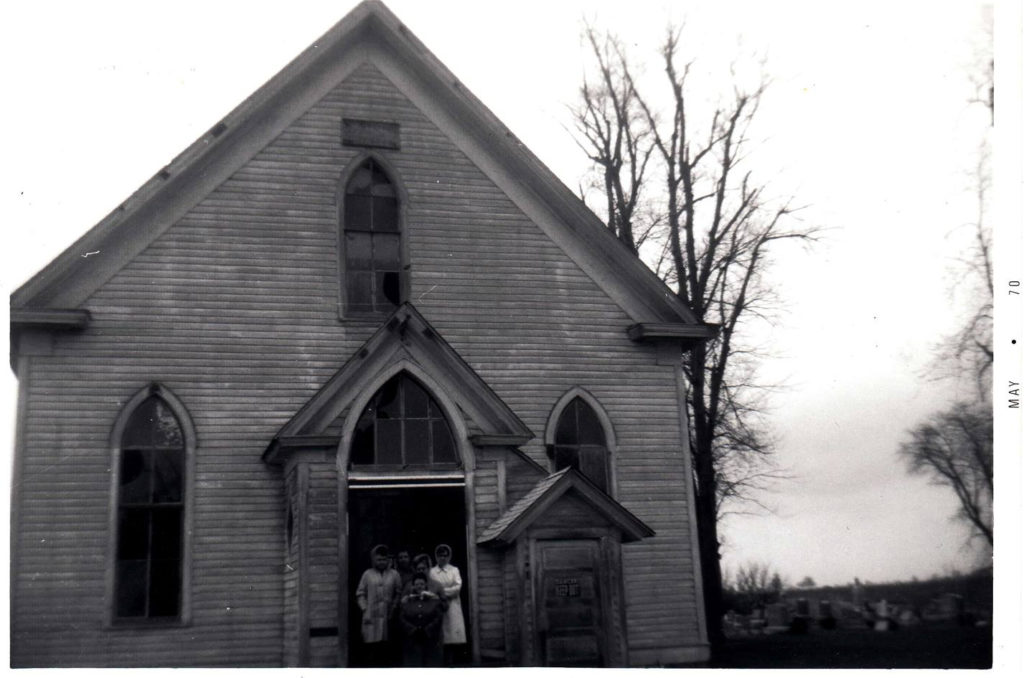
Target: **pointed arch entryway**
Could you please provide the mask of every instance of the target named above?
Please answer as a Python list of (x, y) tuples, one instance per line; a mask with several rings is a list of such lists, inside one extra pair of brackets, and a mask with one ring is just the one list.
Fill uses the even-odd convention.
[[(402, 304), (326, 384), (281, 429), (264, 454), (265, 462), (283, 467), (287, 508), (294, 514), (295, 537), (286, 547), (286, 568), (294, 568), (293, 583), (286, 582), (286, 591), (296, 591), (286, 602), (294, 612), (294, 640), (285, 662), (296, 666), (326, 664), (328, 650), (335, 652), (337, 666), (361, 664), (353, 584), (368, 565), (368, 550), (377, 543), (433, 553), (435, 543), (448, 543), (454, 551), (452, 562), (462, 570), (464, 608), (470, 661), (479, 662), (476, 543), (475, 473), (478, 456), (488, 448), (513, 448), (534, 438), (533, 433), (410, 304)], [(324, 576), (330, 557), (328, 543), (335, 544), (333, 588)], [(334, 590), (333, 616), (326, 612), (325, 590)]]

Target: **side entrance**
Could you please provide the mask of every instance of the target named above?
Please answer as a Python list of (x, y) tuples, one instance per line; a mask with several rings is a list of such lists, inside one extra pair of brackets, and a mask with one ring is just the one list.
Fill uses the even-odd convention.
[(548, 666), (571, 667), (599, 667), (608, 665), (605, 624), (608, 618), (608, 606), (605, 600), (605, 592), (610, 586), (605, 568), (601, 568), (600, 545), (597, 539), (577, 540), (537, 540), (536, 545), (535, 582), (538, 640), (541, 664)]

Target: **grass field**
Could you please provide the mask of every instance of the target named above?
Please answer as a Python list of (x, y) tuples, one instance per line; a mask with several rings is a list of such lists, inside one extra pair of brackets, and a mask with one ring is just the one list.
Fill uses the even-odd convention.
[(876, 668), (981, 669), (990, 668), (992, 663), (992, 628), (922, 625), (889, 632), (878, 632), (868, 629), (841, 629), (828, 632), (817, 630), (805, 635), (782, 634), (727, 640), (710, 666), (717, 668)]

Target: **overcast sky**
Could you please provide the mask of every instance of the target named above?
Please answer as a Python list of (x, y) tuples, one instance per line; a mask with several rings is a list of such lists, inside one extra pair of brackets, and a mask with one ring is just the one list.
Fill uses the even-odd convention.
[[(712, 65), (755, 52), (766, 52), (773, 85), (762, 109), (757, 164), (778, 194), (795, 194), (807, 223), (828, 229), (813, 250), (780, 251), (771, 274), (787, 311), (752, 340), (779, 356), (763, 366), (766, 378), (789, 385), (773, 399), (779, 463), (793, 478), (763, 498), (774, 514), (731, 517), (724, 525), (726, 569), (751, 561), (766, 561), (794, 583), (808, 574), (820, 583), (897, 580), (971, 568), (977, 562), (963, 527), (951, 518), (957, 506), (950, 491), (907, 476), (895, 452), (906, 430), (955, 396), (949, 385), (928, 380), (927, 370), (936, 339), (955, 328), (965, 300), (952, 293), (954, 261), (963, 245), (963, 224), (975, 214), (968, 181), (974, 152), (988, 121), (985, 109), (966, 103), (973, 92), (967, 74), (984, 39), (982, 3), (970, 1), (934, 3), (850, 2), (641, 2), (523, 1), (512, 3), (394, 0), (386, 3), (447, 66), (571, 188), (579, 185), (587, 164), (566, 129), (583, 66), (581, 18), (618, 31), (656, 82), (655, 51), (667, 20), (686, 20), (693, 55)], [(130, 3), (93, 0), (87, 3), (22, 3), (2, 9), (2, 56), (6, 97), (0, 206), (7, 244), (3, 278), (9, 294), (340, 19), (356, 3), (348, 1)], [(13, 378), (5, 371), (5, 389), (13, 416)]]

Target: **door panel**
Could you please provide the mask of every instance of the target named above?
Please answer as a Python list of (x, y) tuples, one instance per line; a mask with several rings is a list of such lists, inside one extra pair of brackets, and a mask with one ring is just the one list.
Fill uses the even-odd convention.
[(543, 663), (549, 666), (603, 666), (605, 662), (603, 619), (601, 596), (602, 573), (600, 569), (599, 544), (596, 540), (575, 540), (571, 541), (538, 541), (538, 559), (537, 580), (540, 645)]

